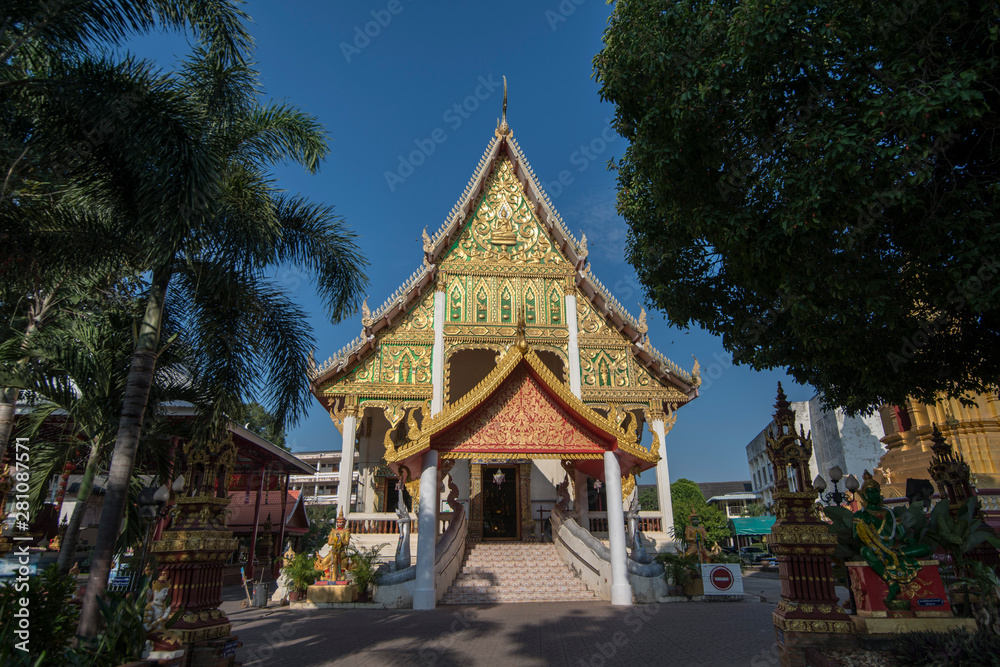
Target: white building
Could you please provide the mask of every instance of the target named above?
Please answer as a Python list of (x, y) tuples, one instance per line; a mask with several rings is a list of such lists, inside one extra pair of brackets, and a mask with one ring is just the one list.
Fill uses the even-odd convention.
[[(302, 461), (315, 467), (317, 472), (311, 475), (291, 475), (290, 480), (290, 489), (302, 492), (304, 504), (336, 504), (338, 494), (341, 450), (330, 451), (296, 452), (295, 456)], [(351, 490), (350, 501), (352, 508), (356, 506), (359, 476), (359, 472), (356, 466), (353, 475), (353, 485)]]
[[(829, 481), (829, 469), (838, 465), (845, 475), (854, 474), (859, 480), (865, 470), (872, 471), (886, 451), (880, 440), (885, 434), (879, 415), (848, 417), (841, 408), (830, 412), (822, 407), (821, 396), (817, 395), (808, 401), (790, 403), (795, 415), (795, 431), (803, 430), (812, 437), (813, 451), (810, 461), (810, 480), (820, 475)], [(774, 471), (767, 456), (765, 435), (768, 430), (776, 427), (772, 420), (746, 447), (748, 463), (754, 492), (760, 493), (765, 505), (771, 505), (774, 486)], [(794, 485), (794, 478), (790, 475), (790, 480)]]

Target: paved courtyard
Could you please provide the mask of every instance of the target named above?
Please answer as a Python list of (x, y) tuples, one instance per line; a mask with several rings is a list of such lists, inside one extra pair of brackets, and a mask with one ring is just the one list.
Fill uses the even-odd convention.
[(246, 666), (393, 665), (594, 665), (743, 665), (754, 667), (777, 664), (775, 638), (770, 616), (778, 596), (770, 597), (778, 582), (747, 578), (747, 593), (765, 593), (768, 602), (712, 602), (639, 605), (629, 608), (613, 607), (605, 602), (563, 602), (439, 607), (434, 611), (390, 610), (302, 610), (273, 606), (263, 609), (242, 609), (239, 605), (242, 589), (227, 589), (225, 608), (243, 645), (237, 656)]

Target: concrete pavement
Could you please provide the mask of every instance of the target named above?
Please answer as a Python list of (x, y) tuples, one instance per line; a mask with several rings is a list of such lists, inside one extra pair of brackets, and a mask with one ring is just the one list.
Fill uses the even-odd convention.
[(380, 665), (563, 665), (599, 667), (618, 664), (705, 665), (762, 667), (777, 664), (775, 637), (770, 615), (776, 599), (766, 602), (705, 602), (613, 607), (605, 602), (562, 602), (456, 606), (443, 606), (431, 611), (393, 610), (303, 610), (286, 607), (242, 609), (239, 605), (243, 589), (226, 590), (224, 607), (244, 645), (236, 657), (249, 667), (263, 666)]

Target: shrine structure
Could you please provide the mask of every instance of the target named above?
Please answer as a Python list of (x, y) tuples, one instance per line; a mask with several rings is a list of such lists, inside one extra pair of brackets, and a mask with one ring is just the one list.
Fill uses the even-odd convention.
[[(577, 241), (554, 209), (507, 125), (505, 92), (503, 117), (459, 201), (436, 234), (423, 233), (423, 261), (415, 273), (375, 312), (363, 305), (362, 334), (311, 373), (312, 389), (343, 435), (338, 504), (351, 522), (353, 533), (394, 532), (397, 483), (401, 481), (419, 514), (415, 608), (434, 606), (434, 586), (420, 576), (428, 573), (439, 528), (440, 490), (444, 477), (468, 514), (467, 543), (490, 540), (535, 541), (543, 537), (545, 517), (572, 486), (574, 515), (584, 530), (607, 534), (613, 554), (625, 555), (623, 499), (632, 496), (637, 473), (656, 467), (660, 513), (643, 513), (643, 528), (665, 547), (673, 527), (665, 439), (676, 418), (676, 410), (698, 395), (699, 370), (684, 371), (649, 345), (645, 310), (634, 318), (588, 269), (586, 236)], [(612, 599), (632, 602), (619, 562)], [(355, 448), (360, 452), (358, 507), (350, 507)], [(653, 444), (643, 447), (642, 434), (648, 426)]]

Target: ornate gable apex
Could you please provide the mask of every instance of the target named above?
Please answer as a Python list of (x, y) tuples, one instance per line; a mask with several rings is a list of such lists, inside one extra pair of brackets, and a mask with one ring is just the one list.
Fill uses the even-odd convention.
[(505, 119), (484, 151), (467, 186), (440, 228), (432, 235), (424, 234), (424, 263), (375, 311), (370, 313), (364, 306), (362, 334), (309, 374), (315, 385), (328, 384), (358, 363), (376, 345), (376, 334), (409, 312), (433, 284), (440, 265), (465, 229), (469, 216), (473, 214), (494, 173), (504, 157), (508, 159), (538, 222), (562, 257), (574, 270), (578, 293), (589, 300), (597, 311), (605, 316), (622, 337), (632, 344), (634, 357), (662, 383), (674, 387), (690, 399), (696, 396), (700, 379), (695, 372), (688, 373), (672, 362), (648, 343), (644, 318), (634, 318), (594, 275), (587, 263), (586, 239), (577, 240), (559, 215), (525, 157)]

